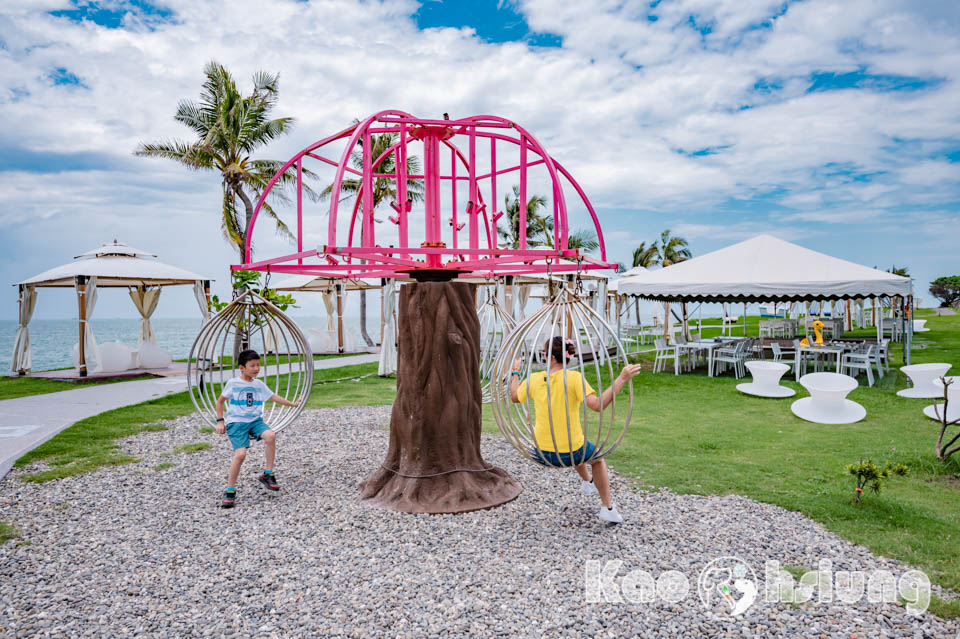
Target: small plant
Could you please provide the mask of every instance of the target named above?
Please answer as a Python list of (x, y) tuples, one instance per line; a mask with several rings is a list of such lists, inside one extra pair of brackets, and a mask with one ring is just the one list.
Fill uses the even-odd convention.
[(203, 427), (199, 427), (198, 431), (203, 434), (210, 434), (214, 432), (214, 428), (207, 426)]
[[(260, 278), (262, 274), (258, 271), (234, 271), (232, 275), (233, 279), (233, 289), (239, 292), (249, 289), (260, 295), (282, 311), (292, 307), (297, 308), (292, 294), (281, 294), (261, 283)], [(218, 296), (214, 295), (211, 299), (211, 305), (218, 313), (230, 303), (226, 301), (221, 302)]]
[(0, 545), (11, 539), (17, 538), (19, 535), (15, 526), (2, 521), (0, 521)]
[(903, 464), (894, 464), (888, 461), (882, 469), (870, 459), (865, 461), (861, 459), (858, 464), (852, 464), (847, 467), (848, 473), (855, 476), (857, 480), (855, 502), (850, 503), (859, 503), (865, 488), (869, 487), (875, 494), (879, 494), (883, 484), (883, 480), (892, 475), (906, 476), (910, 470)]
[(960, 444), (952, 448), (951, 446), (960, 440), (960, 429), (953, 435), (945, 445), (943, 442), (949, 428), (960, 423), (960, 418), (952, 420), (948, 420), (949, 386), (953, 383), (953, 379), (945, 377), (940, 377), (944, 390), (944, 397), (942, 406), (942, 410), (934, 400), (934, 412), (941, 425), (935, 448), (935, 455), (938, 460), (945, 461), (954, 453), (960, 450)]
[(175, 466), (176, 464), (173, 462), (163, 462), (156, 465), (152, 468), (156, 471), (161, 471)]
[(174, 450), (174, 454), (183, 453), (194, 453), (211, 448), (211, 444), (207, 442), (197, 442), (199, 443), (186, 444), (178, 447)]

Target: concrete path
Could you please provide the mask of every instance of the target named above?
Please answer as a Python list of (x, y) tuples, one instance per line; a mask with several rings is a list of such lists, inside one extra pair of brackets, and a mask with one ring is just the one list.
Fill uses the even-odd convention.
[[(84, 387), (58, 392), (0, 401), (0, 480), (8, 473), (16, 459), (35, 448), (78, 421), (114, 409), (143, 402), (166, 395), (186, 391), (186, 377), (171, 377), (167, 378), (133, 381)], [(328, 369), (379, 361), (379, 354), (364, 354), (314, 361), (314, 369)]]

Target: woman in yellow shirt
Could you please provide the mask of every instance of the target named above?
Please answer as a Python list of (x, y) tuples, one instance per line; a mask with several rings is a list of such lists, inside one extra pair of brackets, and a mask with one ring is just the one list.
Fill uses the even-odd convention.
[[(584, 494), (599, 493), (603, 506), (598, 514), (601, 520), (617, 523), (624, 521), (612, 502), (606, 465), (603, 459), (589, 461), (595, 450), (595, 444), (584, 437), (579, 414), (582, 403), (597, 413), (606, 408), (623, 386), (640, 372), (640, 364), (625, 366), (610, 388), (605, 389), (602, 398), (598, 398), (596, 392), (578, 371), (567, 370), (564, 377), (563, 360), (576, 354), (571, 340), (564, 341), (558, 336), (547, 342), (545, 349), (550, 352), (549, 381), (549, 400), (547, 389), (547, 372), (535, 372), (527, 380), (521, 381), (522, 360), (514, 361), (510, 384), (510, 399), (516, 403), (526, 402), (529, 398), (533, 400), (536, 418), (534, 433), (537, 448), (532, 452), (541, 463), (563, 467), (574, 466), (582, 480), (581, 489)], [(588, 472), (587, 463), (592, 467)]]

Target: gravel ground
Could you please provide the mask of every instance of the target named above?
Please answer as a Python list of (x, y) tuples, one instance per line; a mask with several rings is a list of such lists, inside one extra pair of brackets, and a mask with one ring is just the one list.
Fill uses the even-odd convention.
[[(0, 519), (16, 522), (22, 537), (0, 546), (0, 637), (43, 636), (297, 637), (326, 635), (352, 637), (542, 636), (743, 637), (958, 637), (958, 624), (926, 614), (914, 619), (898, 604), (767, 603), (762, 597), (740, 617), (732, 617), (725, 601), (704, 606), (697, 594), (697, 577), (708, 561), (726, 556), (741, 557), (756, 573), (763, 593), (764, 560), (773, 558), (783, 565), (816, 567), (819, 559), (832, 559), (834, 570), (888, 569), (898, 578), (908, 568), (838, 538), (801, 515), (739, 497), (678, 496), (667, 491), (642, 491), (614, 475), (615, 500), (627, 523), (610, 527), (597, 520), (599, 498), (581, 496), (575, 472), (544, 469), (526, 462), (499, 438), (484, 436), (484, 459), (508, 470), (525, 488), (517, 500), (496, 509), (460, 515), (407, 515), (368, 508), (356, 502), (357, 485), (381, 463), (386, 451), (389, 408), (354, 407), (311, 411), (278, 437), (279, 494), (268, 494), (254, 479), (263, 458), (262, 446), (254, 446), (242, 473), (235, 510), (217, 508), (231, 452), (225, 437), (200, 433), (194, 417), (172, 420), (167, 431), (140, 434), (123, 442), (124, 450), (142, 457), (142, 462), (39, 485), (22, 483), (16, 470), (0, 483)], [(623, 560), (614, 583), (639, 568), (656, 578), (666, 571), (679, 571), (689, 579), (690, 593), (676, 604), (659, 598), (649, 603), (587, 603), (586, 560)], [(194, 454), (163, 455), (179, 445), (208, 440), (214, 447)], [(176, 463), (171, 469), (154, 470), (163, 462)]]

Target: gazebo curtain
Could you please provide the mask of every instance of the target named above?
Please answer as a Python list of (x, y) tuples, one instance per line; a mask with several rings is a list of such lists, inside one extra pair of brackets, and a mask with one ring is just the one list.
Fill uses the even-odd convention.
[(15, 372), (32, 370), (32, 353), (28, 325), (32, 317), (35, 307), (37, 295), (36, 289), (32, 286), (24, 286), (21, 291), (19, 303), (19, 319), (11, 365), (11, 371)]
[(518, 321), (522, 321), (525, 316), (525, 307), (529, 299), (531, 290), (531, 286), (526, 284), (515, 285), (514, 289), (516, 298), (514, 308), (515, 316)]
[(395, 308), (396, 281), (392, 279), (387, 279), (382, 290), (383, 300), (383, 310), (384, 316), (383, 331), (378, 372), (378, 376), (388, 376), (396, 372), (397, 366), (396, 333), (394, 314)]
[(149, 343), (156, 344), (156, 335), (150, 322), (150, 318), (155, 310), (157, 306), (162, 289), (158, 287), (150, 289), (143, 287), (139, 287), (130, 290), (129, 294), (137, 309), (142, 318), (140, 324), (138, 342), (138, 349), (145, 343)]
[[(83, 323), (84, 335), (84, 360), (88, 371), (96, 372), (100, 370), (98, 348), (90, 321), (97, 301), (97, 276), (92, 276), (87, 279), (85, 287), (85, 315), (86, 319)], [(75, 289), (79, 296), (79, 281), (75, 285)], [(93, 361), (93, 368), (89, 365)]]
[(323, 302), (326, 308), (327, 318), (326, 330), (331, 331), (336, 330), (336, 321), (335, 306), (334, 293), (331, 289), (322, 293)]
[(194, 295), (197, 301), (202, 314), (204, 323), (208, 320), (211, 313), (209, 309), (203, 282), (202, 280), (199, 280), (194, 283), (193, 289)]

